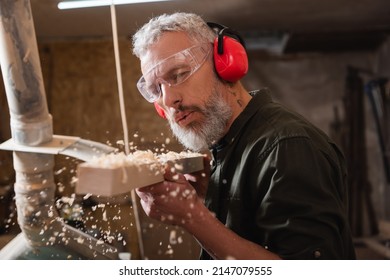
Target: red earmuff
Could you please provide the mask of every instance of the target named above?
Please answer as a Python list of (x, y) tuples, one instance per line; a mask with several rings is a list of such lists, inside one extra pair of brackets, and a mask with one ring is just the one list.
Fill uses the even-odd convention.
[(157, 112), (159, 116), (165, 119), (167, 119), (166, 116), (164, 109), (156, 102), (154, 102), (154, 105)]
[(221, 78), (226, 81), (231, 82), (235, 82), (239, 80), (247, 74), (248, 70), (248, 59), (243, 39), (241, 37), (238, 33), (233, 31), (227, 27), (216, 23), (207, 22), (208, 26), (213, 29), (218, 29), (218, 35), (214, 41), (214, 62), (216, 71)]
[[(227, 36), (223, 36), (222, 39), (215, 38), (214, 45), (214, 62), (216, 71), (221, 78), (226, 81), (231, 82), (235, 82), (239, 80), (247, 74), (248, 68), (248, 60), (246, 52), (244, 48), (241, 43), (236, 40), (232, 38)], [(220, 54), (218, 51), (218, 44), (221, 42), (218, 40), (223, 40), (223, 53)]]

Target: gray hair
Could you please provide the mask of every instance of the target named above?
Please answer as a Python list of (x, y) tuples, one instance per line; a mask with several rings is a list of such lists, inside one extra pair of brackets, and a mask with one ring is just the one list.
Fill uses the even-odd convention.
[(194, 42), (204, 43), (213, 42), (216, 35), (215, 33), (200, 16), (192, 13), (187, 13), (177, 12), (169, 15), (165, 14), (152, 18), (149, 22), (144, 25), (134, 34), (132, 42), (133, 42), (133, 54), (139, 58), (145, 53), (152, 44), (156, 43), (164, 32), (185, 31)]

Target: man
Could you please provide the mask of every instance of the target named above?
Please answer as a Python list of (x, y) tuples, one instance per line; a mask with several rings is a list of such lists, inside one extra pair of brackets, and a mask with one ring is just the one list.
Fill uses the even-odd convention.
[[(266, 90), (248, 92), (237, 78), (225, 78), (218, 61), (220, 41), (226, 39), (225, 51), (229, 51), (240, 38), (232, 32), (225, 32), (225, 26), (216, 31), (217, 24), (207, 25), (198, 15), (183, 13), (155, 17), (142, 27), (133, 37), (133, 52), (140, 60), (143, 75), (137, 85), (142, 95), (150, 102), (154, 103), (162, 116), (166, 117), (173, 132), (183, 145), (194, 151), (203, 151), (209, 147), (213, 158), (210, 171), (207, 163), (204, 171), (194, 174), (173, 174), (167, 169), (164, 182), (136, 190), (143, 208), (148, 216), (169, 224), (181, 226), (194, 236), (203, 248), (202, 259), (354, 259), (355, 255), (347, 219), (346, 170), (342, 154), (326, 135), (298, 115), (273, 102)], [(232, 63), (240, 63), (246, 58), (238, 58)], [(245, 68), (238, 78), (246, 73)]]

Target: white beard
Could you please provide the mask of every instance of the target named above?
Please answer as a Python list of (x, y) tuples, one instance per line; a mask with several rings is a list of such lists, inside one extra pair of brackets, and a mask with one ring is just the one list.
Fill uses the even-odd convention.
[(193, 151), (198, 152), (203, 151), (221, 139), (224, 135), (227, 123), (232, 115), (232, 110), (225, 100), (214, 89), (214, 92), (203, 108), (191, 108), (204, 115), (205, 121), (203, 124), (198, 122), (190, 124), (186, 129), (181, 127), (175, 122), (169, 119), (169, 123), (172, 131), (176, 138), (187, 148)]

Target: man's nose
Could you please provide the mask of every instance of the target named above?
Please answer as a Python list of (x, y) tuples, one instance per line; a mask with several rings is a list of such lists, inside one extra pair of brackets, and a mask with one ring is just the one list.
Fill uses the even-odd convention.
[(163, 103), (166, 107), (171, 108), (177, 109), (181, 103), (182, 99), (180, 92), (173, 87), (168, 85), (168, 84), (163, 83), (159, 85), (162, 93)]

